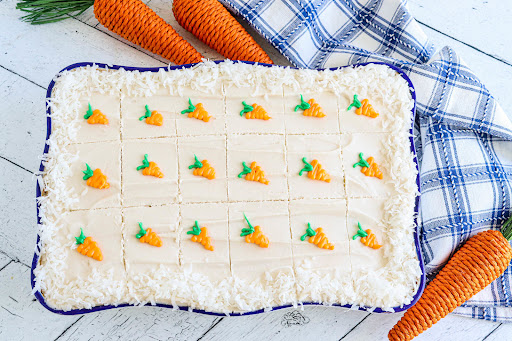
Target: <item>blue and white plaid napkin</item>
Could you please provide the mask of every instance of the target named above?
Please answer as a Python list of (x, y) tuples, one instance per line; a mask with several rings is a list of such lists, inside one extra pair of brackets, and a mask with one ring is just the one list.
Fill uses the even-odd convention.
[[(512, 123), (486, 88), (451, 48), (446, 47), (437, 53), (409, 12), (405, 1), (393, 0), (219, 0), (226, 6), (244, 18), (296, 66), (317, 69), (371, 61), (385, 62), (396, 65), (408, 73), (417, 91), (416, 145), (419, 159), (422, 192), (421, 201), (421, 245), (425, 261), (427, 277), (432, 278), (466, 239), (485, 229), (498, 229), (511, 212), (512, 188)], [(512, 272), (510, 266), (503, 275), (484, 290), (456, 310), (455, 314), (495, 321), (512, 321)]]

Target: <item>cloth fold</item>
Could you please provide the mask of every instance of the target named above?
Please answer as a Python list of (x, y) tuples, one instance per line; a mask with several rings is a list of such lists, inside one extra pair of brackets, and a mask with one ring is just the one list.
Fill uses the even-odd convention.
[[(427, 277), (432, 278), (464, 241), (474, 234), (487, 229), (498, 229), (511, 214), (512, 180), (512, 123), (483, 84), (450, 47), (444, 47), (438, 52), (409, 12), (405, 1), (393, 0), (313, 0), (218, 0), (246, 20), (288, 59), (298, 67), (317, 69), (374, 61), (385, 62), (399, 67), (407, 73), (415, 86), (417, 97), (417, 114), (415, 140), (420, 163), (421, 205), (420, 239)], [(512, 320), (512, 274), (510, 266), (501, 277), (454, 312), (459, 315), (495, 321), (508, 322)]]

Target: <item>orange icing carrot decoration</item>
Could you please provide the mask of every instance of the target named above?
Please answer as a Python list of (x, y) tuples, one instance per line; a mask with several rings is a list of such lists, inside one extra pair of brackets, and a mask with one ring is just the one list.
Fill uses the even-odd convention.
[(84, 180), (88, 181), (85, 183), (89, 186), (99, 189), (108, 189), (110, 186), (108, 182), (107, 181), (107, 177), (103, 174), (99, 168), (98, 168), (93, 171), (87, 163), (86, 164), (86, 170), (82, 172), (84, 173), (83, 180)]
[(86, 237), (83, 232), (83, 230), (81, 227), (81, 233), (79, 237), (75, 237), (76, 243), (78, 246), (76, 250), (81, 254), (94, 259), (101, 262), (103, 258), (101, 250), (98, 246), (96, 242), (90, 237)]
[(306, 157), (303, 157), (302, 160), (305, 165), (303, 169), (299, 172), (299, 176), (302, 176), (303, 171), (304, 172), (308, 172), (308, 178), (315, 180), (319, 180), (324, 181), (328, 183), (331, 181), (330, 175), (322, 168), (322, 166), (316, 159), (311, 162), (311, 164), (307, 162)]
[(253, 227), (249, 221), (245, 214), (244, 213), (244, 217), (249, 227), (250, 228), (243, 228), (242, 231), (241, 236), (246, 238), (245, 239), (246, 243), (253, 243), (263, 248), (268, 248), (269, 244), (269, 240), (261, 231), (261, 230), (260, 226), (257, 226)]
[(86, 119), (88, 124), (102, 124), (106, 125), (109, 122), (105, 115), (98, 109), (95, 109), (93, 112), (90, 103), (88, 103), (88, 109), (85, 115), (84, 114), (84, 119)]
[(248, 105), (244, 100), (242, 103), (244, 107), (244, 109), (240, 112), (240, 116), (243, 116), (245, 113), (245, 118), (248, 119), (255, 119), (268, 120), (272, 118), (267, 114), (267, 113), (263, 107), (255, 103), (251, 105)]
[(378, 166), (375, 162), (373, 157), (370, 157), (366, 160), (364, 160), (363, 155), (363, 153), (359, 153), (359, 155), (360, 161), (354, 164), (353, 167), (354, 168), (358, 166), (362, 166), (361, 171), (365, 176), (371, 177), (375, 177), (379, 179), (383, 179), (383, 174), (380, 170)]
[(326, 116), (323, 112), (322, 108), (320, 107), (318, 103), (317, 104), (313, 98), (312, 97), (309, 101), (305, 102), (302, 95), (300, 95), (301, 99), (301, 103), (294, 108), (295, 113), (299, 109), (303, 110), (303, 115), (306, 116), (316, 117), (321, 118)]
[(187, 232), (187, 234), (192, 234), (191, 241), (201, 243), (204, 247), (204, 248), (210, 251), (214, 251), (214, 247), (211, 242), (211, 238), (208, 234), (208, 229), (205, 227), (199, 228), (198, 223), (196, 220), (195, 223), (192, 227), (192, 230)]
[(141, 121), (145, 119), (145, 123), (151, 125), (162, 126), (163, 124), (163, 117), (157, 110), (153, 111), (149, 110), (148, 105), (145, 106), (146, 111), (144, 115), (139, 118), (140, 122)]
[(142, 174), (146, 176), (152, 176), (160, 178), (163, 178), (164, 174), (162, 173), (160, 169), (155, 162), (149, 162), (147, 158), (148, 158), (148, 154), (145, 154), (141, 165), (137, 167), (137, 171), (143, 169)]
[(214, 179), (215, 177), (215, 169), (209, 164), (208, 160), (199, 161), (196, 155), (194, 155), (195, 160), (194, 164), (190, 165), (188, 169), (193, 169), (194, 167), (193, 175), (198, 176), (202, 176), (210, 180)]
[(244, 161), (242, 163), (243, 167), (243, 171), (237, 175), (240, 178), (245, 175), (245, 179), (249, 181), (254, 181), (262, 183), (266, 185), (270, 184), (269, 183), (269, 180), (265, 178), (265, 174), (263, 170), (261, 170), (261, 167), (257, 165), (257, 164), (254, 160), (249, 168)]
[(312, 229), (310, 223), (308, 223), (308, 227), (305, 234), (300, 237), (301, 241), (305, 241), (306, 238), (309, 237), (308, 241), (313, 244), (320, 248), (325, 249), (333, 250), (334, 248), (334, 244), (330, 243), (328, 239), (323, 231), (324, 230), (320, 227), (315, 230)]
[(368, 99), (364, 99), (361, 101), (359, 101), (357, 93), (356, 95), (355, 93), (353, 101), (347, 109), (347, 111), (351, 109), (352, 107), (356, 107), (355, 113), (358, 115), (363, 115), (371, 118), (375, 118), (379, 116), (379, 112), (378, 114), (373, 108)]
[(142, 243), (146, 243), (152, 246), (161, 247), (162, 245), (162, 241), (160, 237), (154, 232), (153, 232), (151, 228), (143, 229), (143, 225), (140, 221), (139, 223), (140, 231), (137, 235), (136, 233), (136, 238)]
[(188, 113), (188, 117), (193, 118), (207, 122), (210, 120), (211, 116), (209, 116), (207, 111), (204, 108), (202, 103), (198, 103), (195, 107), (192, 103), (190, 97), (189, 99), (189, 105), (188, 109), (181, 111), (181, 114), (185, 114)]
[(361, 237), (361, 241), (364, 245), (374, 249), (378, 249), (382, 247), (382, 245), (379, 245), (376, 239), (376, 234), (372, 233), (371, 229), (363, 230), (360, 223), (358, 221), (358, 230), (356, 234), (352, 237), (354, 241), (357, 237)]

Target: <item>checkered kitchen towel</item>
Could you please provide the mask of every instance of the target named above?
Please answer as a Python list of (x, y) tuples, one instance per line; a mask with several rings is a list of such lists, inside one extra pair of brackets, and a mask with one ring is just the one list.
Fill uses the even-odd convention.
[[(482, 83), (464, 64), (451, 48), (446, 47), (436, 54), (433, 47), (412, 17), (403, 1), (393, 0), (219, 0), (226, 6), (249, 21), (259, 32), (296, 66), (317, 69), (373, 61), (385, 62), (396, 65), (408, 73), (417, 91), (416, 145), (421, 168), (421, 245), (429, 278), (433, 277), (463, 242), (471, 236), (485, 229), (498, 229), (511, 212), (512, 188), (512, 123)], [(503, 276), (455, 311), (456, 314), (495, 321), (512, 321), (512, 271), (510, 266)]]

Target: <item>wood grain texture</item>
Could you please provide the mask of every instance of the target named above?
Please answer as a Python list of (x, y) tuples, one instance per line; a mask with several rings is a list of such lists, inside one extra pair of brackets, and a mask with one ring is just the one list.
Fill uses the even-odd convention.
[(7, 340), (11, 341), (22, 340), (54, 340), (66, 329), (80, 317), (77, 316), (63, 316), (54, 314), (48, 311), (40, 305), (30, 293), (30, 269), (25, 265), (16, 262), (12, 262), (0, 272), (0, 340)]

